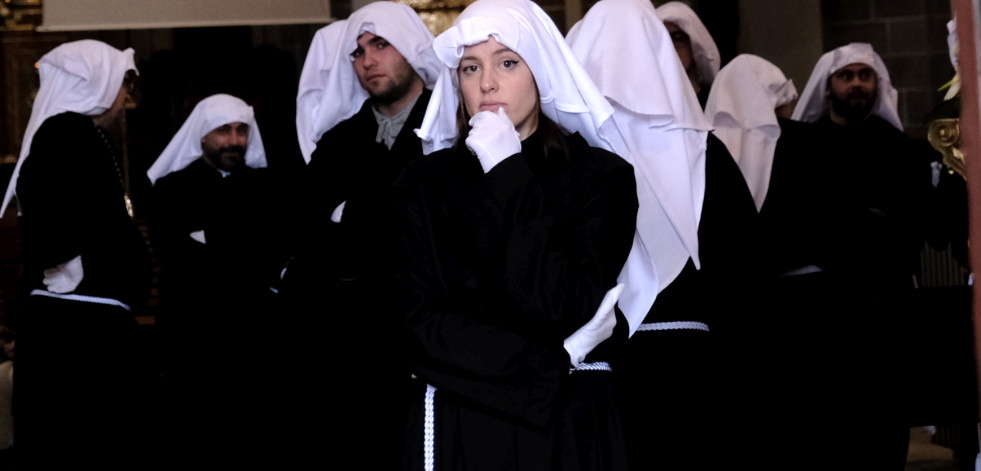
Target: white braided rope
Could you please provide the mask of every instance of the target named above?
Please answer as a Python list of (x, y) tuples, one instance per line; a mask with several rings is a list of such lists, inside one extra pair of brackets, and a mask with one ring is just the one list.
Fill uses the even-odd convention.
[(577, 371), (612, 371), (612, 368), (608, 362), (599, 362), (587, 363), (583, 362), (577, 366), (570, 368), (570, 373)]
[(434, 398), (436, 390), (434, 386), (427, 384), (424, 403), (425, 407), (424, 434), (423, 453), (424, 451), (424, 471), (434, 471), (435, 457), (434, 458), (435, 438), (435, 428), (434, 423), (435, 419), (434, 402)]
[(38, 289), (33, 289), (30, 294), (32, 296), (43, 296), (66, 300), (108, 305), (120, 307), (127, 311), (131, 311), (131, 308), (126, 304), (111, 298), (72, 294), (60, 294)]
[(708, 332), (710, 330), (708, 325), (702, 322), (688, 321), (675, 321), (673, 322), (666, 322), (646, 323), (640, 324), (637, 330), (638, 331), (682, 330), (700, 330)]

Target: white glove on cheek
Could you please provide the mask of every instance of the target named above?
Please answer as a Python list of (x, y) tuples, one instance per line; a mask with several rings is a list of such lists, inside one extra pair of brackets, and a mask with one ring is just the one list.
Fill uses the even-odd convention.
[(594, 348), (607, 339), (612, 336), (616, 323), (616, 319), (614, 307), (624, 288), (624, 284), (619, 284), (607, 292), (593, 318), (571, 335), (565, 339), (563, 346), (569, 354), (572, 366), (577, 367)]
[(471, 118), (469, 122), (471, 129), (466, 141), (467, 148), (476, 155), (485, 173), (489, 172), (492, 168), (505, 159), (521, 151), (521, 144), (518, 133), (510, 119), (501, 107), (496, 113), (489, 111), (481, 111)]
[(64, 263), (43, 271), (43, 283), (49, 292), (61, 294), (74, 291), (83, 279), (83, 272), (81, 256), (76, 257)]

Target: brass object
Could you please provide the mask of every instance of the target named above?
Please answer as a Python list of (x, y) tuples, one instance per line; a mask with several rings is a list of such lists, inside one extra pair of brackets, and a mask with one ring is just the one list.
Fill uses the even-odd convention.
[(450, 27), (456, 18), (464, 8), (475, 0), (400, 0), (400, 2), (412, 7), (419, 15), (428, 28), (434, 35), (438, 35)]
[(0, 0), (0, 31), (27, 31), (32, 30), (40, 24), (43, 12), (41, 0)]
[(959, 119), (955, 118), (949, 118), (945, 119), (938, 119), (931, 122), (928, 129), (927, 137), (931, 145), (943, 155), (943, 164), (949, 169), (965, 178), (965, 156), (959, 147), (961, 143), (961, 135)]

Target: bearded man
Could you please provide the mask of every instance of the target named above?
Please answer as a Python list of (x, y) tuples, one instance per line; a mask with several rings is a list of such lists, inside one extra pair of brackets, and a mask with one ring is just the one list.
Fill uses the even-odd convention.
[[(804, 373), (798, 405), (820, 396), (820, 405), (792, 416), (803, 417), (797, 457), (827, 449), (823, 438), (846, 423), (855, 429), (837, 450), (856, 458), (855, 467), (871, 466), (881, 469), (903, 469), (910, 425), (903, 409), (893, 406), (903, 400), (887, 401), (903, 391), (903, 323), (907, 321), (924, 229), (924, 205), (931, 189), (929, 159), (921, 155), (915, 142), (905, 135), (897, 110), (897, 94), (883, 61), (868, 43), (851, 43), (824, 54), (817, 63), (794, 111), (793, 119), (813, 123), (810, 140), (815, 159), (797, 159), (795, 176), (785, 173), (781, 184), (796, 186), (812, 204), (791, 206), (801, 223), (796, 233), (812, 235), (812, 243), (799, 245), (799, 255), (806, 257), (808, 267), (783, 276), (786, 285), (795, 280), (796, 289), (782, 289), (783, 306), (798, 306), (783, 311), (797, 322), (806, 322), (807, 328), (798, 330), (796, 363)], [(822, 459), (835, 461), (841, 455), (825, 454)]]
[[(147, 173), (152, 182), (155, 207), (150, 219), (151, 239), (161, 267), (159, 280), (160, 312), (156, 319), (161, 341), (169, 350), (163, 358), (168, 395), (166, 419), (180, 432), (170, 435), (178, 442), (168, 445), (170, 465), (179, 466), (185, 458), (217, 460), (232, 467), (267, 460), (274, 464), (282, 452), (269, 437), (254, 432), (256, 428), (273, 429), (279, 421), (275, 408), (254, 408), (255, 396), (273, 403), (281, 400), (275, 361), (275, 335), (263, 335), (263, 331), (276, 332), (277, 283), (286, 261), (280, 237), (285, 233), (280, 187), (268, 171), (262, 138), (251, 106), (235, 96), (219, 94), (201, 100)], [(255, 381), (254, 373), (263, 370), (266, 381)]]

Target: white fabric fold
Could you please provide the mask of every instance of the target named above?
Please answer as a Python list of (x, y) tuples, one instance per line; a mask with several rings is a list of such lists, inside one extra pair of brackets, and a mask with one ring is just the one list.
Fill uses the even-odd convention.
[[(331, 69), (336, 66), (340, 56), (337, 52), (346, 26), (346, 20), (338, 20), (318, 30), (315, 34), (308, 51), (301, 74), (298, 87), (296, 117), (297, 136), (303, 158), (308, 164), (321, 135), (314, 132), (316, 120), (324, 103), (324, 89)], [(340, 64), (347, 64), (349, 60), (343, 59)], [(327, 107), (332, 106), (328, 102)]]
[(790, 103), (797, 97), (797, 92), (791, 80), (787, 79), (779, 68), (762, 58), (751, 54), (742, 54), (730, 61), (717, 75), (706, 104), (706, 115), (714, 126), (716, 136), (722, 140), (738, 164), (753, 196), (757, 210), (761, 209), (767, 193), (777, 141), (780, 135), (780, 129), (775, 112), (777, 107)]
[(22, 142), (19, 156), (0, 207), (1, 215), (13, 198), (20, 169), (29, 154), (34, 135), (47, 118), (66, 112), (73, 112), (89, 116), (98, 116), (110, 108), (118, 95), (127, 71), (136, 69), (131, 48), (121, 51), (100, 41), (87, 39), (60, 44), (42, 57), (38, 63), (40, 79), (40, 87), (35, 98)]
[(610, 133), (616, 152), (634, 166), (638, 193), (639, 207), (634, 245), (618, 280), (626, 286), (618, 304), (628, 321), (631, 336), (647, 315), (657, 295), (678, 276), (690, 257), (699, 268), (698, 229), (705, 189), (705, 157), (707, 133), (710, 129), (665, 27), (648, 0), (602, 0), (594, 5), (582, 20), (571, 29), (567, 39), (572, 49), (614, 108), (613, 120), (615, 132)]
[(427, 88), (432, 88), (436, 83), (438, 71), (441, 67), (432, 49), (433, 36), (413, 9), (406, 5), (389, 1), (378, 1), (364, 6), (350, 15), (333, 51), (328, 51), (331, 56), (325, 60), (330, 68), (321, 74), (323, 95), (320, 101), (328, 106), (319, 106), (313, 121), (313, 127), (309, 135), (315, 144), (325, 132), (357, 113), (369, 96), (359, 82), (349, 55), (357, 49), (357, 38), (365, 31), (384, 38), (401, 54), (419, 75)]
[(257, 168), (267, 167), (266, 157), (260, 132), (255, 120), (253, 108), (239, 98), (225, 94), (216, 94), (201, 100), (169, 143), (147, 172), (151, 184), (170, 173), (181, 170), (203, 155), (201, 139), (210, 132), (224, 125), (235, 122), (245, 123), (250, 127), (244, 162), (250, 167)]
[(421, 127), (415, 132), (423, 140), (423, 149), (426, 154), (452, 146), (457, 136), (456, 120), (459, 103), (457, 69), (465, 47), (483, 42), (492, 36), (501, 44), (516, 52), (530, 67), (540, 95), (542, 112), (566, 131), (580, 133), (591, 146), (614, 150), (607, 136), (610, 130), (604, 129), (614, 111), (579, 63), (550, 18), (538, 5), (526, 0), (478, 0), (465, 9), (450, 28), (435, 39), (433, 45), (442, 67)]
[(792, 118), (799, 121), (812, 122), (816, 121), (829, 113), (829, 102), (827, 98), (827, 88), (828, 78), (843, 67), (856, 63), (869, 65), (875, 70), (878, 78), (876, 102), (873, 106), (872, 113), (887, 121), (899, 130), (904, 130), (897, 111), (898, 99), (898, 92), (892, 85), (888, 71), (881, 57), (875, 52), (869, 43), (851, 43), (826, 53), (818, 60), (795, 108)]
[(693, 56), (696, 66), (696, 81), (702, 84), (712, 84), (721, 64), (720, 54), (717, 46), (707, 29), (697, 15), (688, 5), (673, 0), (656, 8), (656, 14), (664, 22), (670, 22), (674, 23), (689, 36), (691, 43)]

